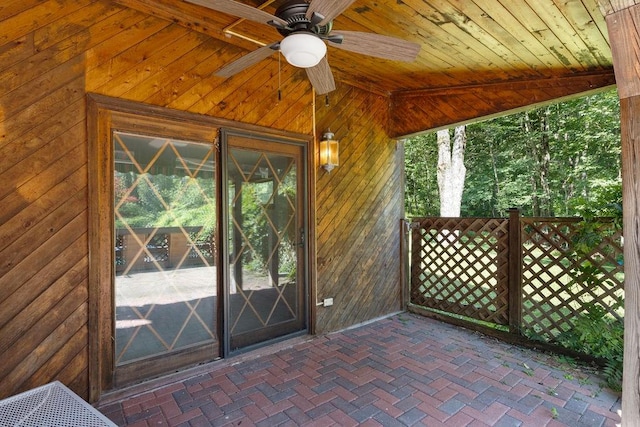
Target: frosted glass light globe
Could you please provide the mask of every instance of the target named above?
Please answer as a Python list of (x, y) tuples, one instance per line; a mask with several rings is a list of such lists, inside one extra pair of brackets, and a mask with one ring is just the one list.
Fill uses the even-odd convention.
[(309, 68), (318, 64), (325, 55), (327, 48), (325, 43), (318, 37), (310, 33), (294, 33), (284, 38), (280, 44), (280, 50), (284, 56), (288, 63), (297, 67), (304, 68)]

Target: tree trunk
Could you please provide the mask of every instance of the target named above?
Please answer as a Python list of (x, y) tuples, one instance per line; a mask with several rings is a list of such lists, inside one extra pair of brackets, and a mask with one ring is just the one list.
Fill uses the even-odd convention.
[(549, 179), (550, 153), (549, 149), (548, 120), (549, 109), (547, 108), (541, 116), (534, 111), (535, 117), (532, 117), (529, 112), (525, 112), (523, 126), (530, 147), (531, 157), (533, 159), (536, 169), (530, 178), (532, 189), (532, 207), (534, 216), (550, 216), (552, 215)]
[(536, 180), (534, 175), (530, 176), (530, 180), (532, 191), (531, 208), (532, 206), (532, 216), (537, 217), (542, 216), (540, 212), (540, 205), (538, 195), (537, 181)]
[(553, 216), (553, 212), (551, 192), (549, 181), (550, 157), (549, 124), (549, 109), (548, 106), (541, 118), (541, 134), (539, 156), (539, 168), (540, 184), (542, 188), (543, 196), (543, 208), (545, 216)]
[(493, 199), (491, 204), (492, 206), (492, 216), (497, 216), (497, 212), (496, 207), (500, 198), (500, 185), (497, 166), (496, 157), (495, 153), (493, 149), (493, 143), (490, 143), (489, 147), (491, 159), (493, 174), (494, 183), (493, 188), (493, 196), (492, 194)]
[(455, 128), (454, 135), (453, 148), (451, 143), (449, 129), (437, 131), (438, 155), (437, 180), (439, 188), (440, 208), (440, 216), (445, 217), (459, 217), (460, 215), (462, 196), (466, 171), (464, 164), (464, 154), (466, 142), (466, 130), (465, 126), (460, 126)]

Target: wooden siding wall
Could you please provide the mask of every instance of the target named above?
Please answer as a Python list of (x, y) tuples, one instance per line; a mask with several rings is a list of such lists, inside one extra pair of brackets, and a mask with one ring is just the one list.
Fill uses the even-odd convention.
[[(165, 20), (103, 0), (19, 0), (0, 4), (0, 233), (0, 398), (58, 379), (86, 398), (88, 391), (88, 228), (86, 96), (95, 93), (309, 135), (313, 132), (313, 102), (311, 88), (303, 72), (283, 65), (281, 75), (282, 101), (277, 101), (278, 61), (266, 61), (227, 81), (211, 76), (213, 71), (245, 51)], [(384, 134), (388, 106), (385, 99), (354, 89), (343, 88), (331, 96), (331, 109), (318, 105), (319, 133), (330, 125), (341, 140), (341, 166), (330, 174), (318, 172), (318, 253), (322, 260), (317, 267), (320, 297), (335, 297), (334, 307), (318, 309), (317, 331), (334, 330), (400, 309), (397, 219), (402, 216), (401, 151)]]
[(340, 165), (328, 174), (324, 169), (318, 169), (316, 202), (318, 250), (317, 267), (317, 296), (319, 302), (326, 298), (334, 298), (334, 306), (318, 307), (316, 331), (323, 332), (339, 329), (401, 310), (399, 221), (403, 214), (403, 146), (387, 137), (383, 129), (387, 117), (388, 99), (354, 89), (343, 88), (331, 94), (329, 108), (320, 103), (317, 108), (317, 129), (320, 135), (329, 127), (340, 141)]
[(0, 193), (0, 382), (0, 398), (58, 379), (86, 398), (88, 388), (88, 332), (87, 151), (86, 94), (91, 92), (300, 133), (311, 134), (313, 113), (311, 89), (303, 73), (287, 66), (282, 69), (282, 102), (277, 99), (277, 61), (265, 61), (263, 65), (229, 80), (211, 77), (212, 71), (243, 52), (239, 49), (172, 23), (102, 0), (19, 0), (0, 4)]

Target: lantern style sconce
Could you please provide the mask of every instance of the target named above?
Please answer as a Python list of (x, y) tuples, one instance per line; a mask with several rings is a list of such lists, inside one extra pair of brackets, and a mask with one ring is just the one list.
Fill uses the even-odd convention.
[(337, 166), (339, 165), (339, 141), (334, 139), (334, 134), (328, 129), (324, 134), (322, 139), (320, 142), (320, 163), (323, 168), (328, 172), (329, 172)]

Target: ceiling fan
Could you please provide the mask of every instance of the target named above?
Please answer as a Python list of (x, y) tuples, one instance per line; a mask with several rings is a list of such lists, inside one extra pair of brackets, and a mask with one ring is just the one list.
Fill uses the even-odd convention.
[(291, 65), (305, 69), (310, 82), (318, 94), (324, 94), (335, 90), (335, 82), (326, 57), (327, 47), (325, 41), (330, 45), (349, 51), (385, 59), (410, 62), (416, 59), (421, 45), (393, 37), (357, 31), (332, 31), (333, 19), (347, 9), (356, 0), (313, 0), (309, 3), (304, 0), (288, 0), (278, 7), (274, 15), (235, 0), (185, 0), (188, 2), (242, 18), (274, 27), (285, 38), (257, 49), (218, 70), (215, 75), (222, 77), (229, 77), (253, 65), (279, 51)]

